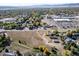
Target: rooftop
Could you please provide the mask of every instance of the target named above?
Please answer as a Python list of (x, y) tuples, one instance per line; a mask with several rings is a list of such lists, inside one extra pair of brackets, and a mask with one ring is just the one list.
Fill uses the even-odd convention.
[(70, 19), (54, 19), (54, 21), (70, 21)]
[(13, 20), (17, 20), (14, 18), (2, 18), (4, 19), (0, 19), (0, 21), (4, 21)]

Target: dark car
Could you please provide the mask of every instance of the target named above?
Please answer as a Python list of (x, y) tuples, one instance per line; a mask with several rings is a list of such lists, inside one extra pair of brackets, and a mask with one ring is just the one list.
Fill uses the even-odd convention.
[(54, 39), (54, 43), (61, 43), (59, 41), (55, 40)]

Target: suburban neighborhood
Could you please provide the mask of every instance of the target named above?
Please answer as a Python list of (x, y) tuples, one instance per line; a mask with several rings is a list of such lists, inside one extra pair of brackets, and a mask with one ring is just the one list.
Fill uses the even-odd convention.
[[(67, 7), (63, 7), (59, 8), (61, 7), (53, 8), (54, 7), (48, 8), (51, 6), (44, 6), (46, 7), (41, 6), (40, 8), (36, 7), (16, 7), (18, 8), (14, 7), (8, 7), (4, 8), (4, 7), (0, 7), (1, 8), (0, 11), (0, 56), (79, 56), (79, 7), (73, 7), (71, 8)], [(71, 5), (73, 5), (72, 3)], [(1, 9), (3, 8), (3, 10)]]

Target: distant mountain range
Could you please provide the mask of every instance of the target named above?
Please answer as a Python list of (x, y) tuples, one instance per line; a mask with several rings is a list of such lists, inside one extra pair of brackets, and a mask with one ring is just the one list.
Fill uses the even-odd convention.
[(50, 5), (37, 5), (29, 6), (29, 8), (64, 8), (69, 7), (67, 8), (79, 7), (79, 3), (71, 3), (69, 4), (62, 4)]
[(57, 4), (55, 5), (51, 4), (53, 5), (46, 4), (42, 5), (38, 5), (26, 6), (0, 6), (0, 10), (5, 9), (3, 10), (8, 9), (12, 9), (25, 8), (76, 8), (74, 7), (79, 8), (79, 3), (70, 3), (68, 4)]

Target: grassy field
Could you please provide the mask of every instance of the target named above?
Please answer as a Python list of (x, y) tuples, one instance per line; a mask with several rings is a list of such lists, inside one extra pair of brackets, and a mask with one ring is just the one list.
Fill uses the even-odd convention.
[[(40, 32), (42, 36), (45, 32), (46, 34), (46, 31), (7, 31), (7, 33), (10, 37), (11, 38), (12, 38), (13, 43), (11, 44), (10, 49), (15, 50), (19, 50), (23, 52), (31, 50), (33, 47), (39, 47), (41, 45), (45, 45), (42, 38), (39, 36), (39, 34)], [(22, 43), (22, 44), (19, 43), (19, 39)]]

